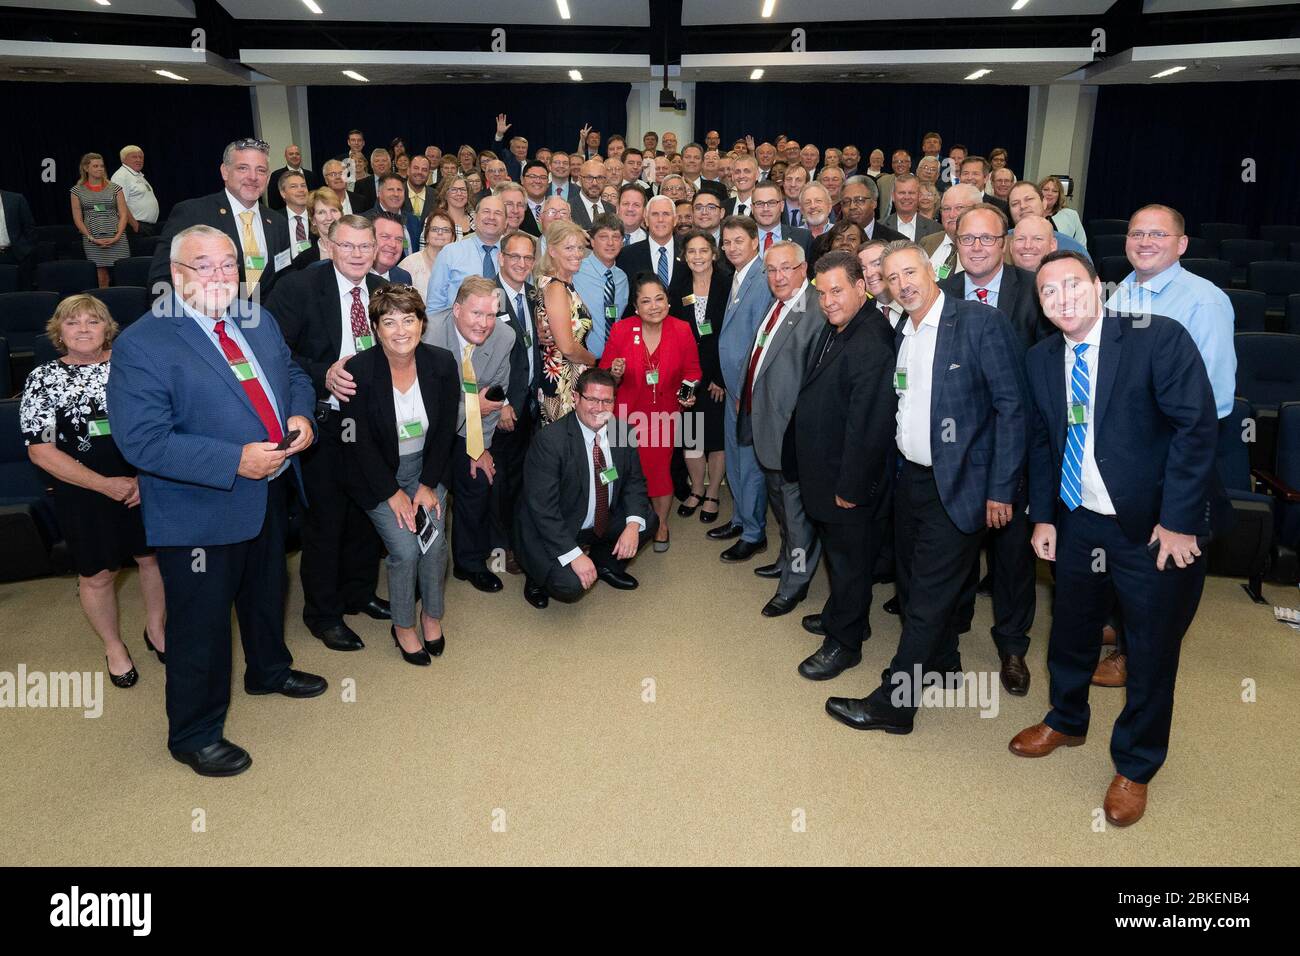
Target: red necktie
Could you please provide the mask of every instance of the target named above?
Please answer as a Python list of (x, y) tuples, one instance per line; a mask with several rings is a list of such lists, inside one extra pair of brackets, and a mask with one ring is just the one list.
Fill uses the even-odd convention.
[[(240, 382), (254, 409), (267, 431), (267, 441), (279, 443), (283, 437), (281, 426), (260, 381), (256, 378), (249, 378)], [(215, 329), (221, 348), (231, 366), (247, 363), (247, 360), (234, 340), (229, 337), (225, 330), (225, 320), (216, 321)]]
[(773, 233), (769, 231), (765, 234), (763, 249), (765, 253), (771, 246), (773, 242)]
[(980, 287), (974, 290), (978, 300), (982, 303), (987, 303), (988, 297), (988, 288)]
[(369, 335), (370, 331), (367, 323), (365, 307), (361, 303), (359, 287), (354, 287), (351, 291), (353, 299), (350, 312), (350, 321), (354, 338)]
[(744, 405), (746, 413), (752, 413), (752, 392), (755, 373), (765, 347), (765, 343), (772, 330), (779, 320), (783, 307), (783, 302), (778, 300), (772, 315), (764, 326), (760, 334), (757, 347), (751, 359), (744, 388)]
[(601, 479), (601, 472), (605, 470), (605, 463), (598, 434), (593, 441), (593, 459), (595, 498), (594, 531), (597, 537), (603, 539), (606, 533), (609, 519), (609, 507), (608, 486)]

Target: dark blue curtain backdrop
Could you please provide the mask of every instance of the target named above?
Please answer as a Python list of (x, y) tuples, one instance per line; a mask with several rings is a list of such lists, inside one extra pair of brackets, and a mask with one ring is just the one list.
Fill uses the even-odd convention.
[(317, 171), (326, 159), (345, 153), (348, 130), (358, 128), (365, 134), (368, 152), (401, 135), (411, 153), (421, 152), (430, 144), (453, 152), (464, 142), (481, 149), (492, 146), (496, 114), (506, 112), (511, 126), (506, 138), (519, 134), (529, 139), (530, 151), (542, 145), (576, 150), (580, 129), (589, 122), (605, 136), (625, 130), (630, 83), (573, 83), (562, 84), (479, 84), (405, 85), (371, 88), (360, 86), (308, 87), (308, 98), (313, 162)]
[[(232, 140), (253, 134), (253, 118), (249, 88), (184, 84), (103, 84), (3, 82), (0, 86), (5, 122), (11, 133), (8, 154), (0, 165), (0, 187), (25, 194), (38, 224), (71, 223), (69, 191), (76, 182), (80, 157), (88, 151), (103, 154), (109, 176), (120, 166), (119, 150), (128, 143), (140, 146), (145, 152), (145, 174), (158, 196), (162, 217), (179, 201), (220, 189), (219, 167), (223, 148)], [(46, 158), (55, 159), (56, 180), (48, 184), (41, 179)]]
[[(1192, 235), (1200, 222), (1229, 222), (1250, 224), (1300, 224), (1300, 129), (1294, 115), (1300, 96), (1300, 81), (1194, 83), (1102, 86), (1098, 93), (1083, 219), (1124, 218), (1145, 203), (1160, 202), (1180, 210)], [(1243, 163), (1247, 158), (1255, 161), (1256, 182), (1242, 182)]]
[(903, 147), (919, 158), (921, 139), (926, 131), (939, 131), (946, 147), (954, 142), (967, 145), (971, 152), (984, 155), (996, 145), (1009, 150), (1011, 167), (1018, 172), (1023, 168), (1028, 104), (1028, 87), (986, 86), (820, 83), (750, 83), (700, 83), (696, 85), (695, 124), (699, 142), (710, 128), (719, 130), (725, 146), (749, 133), (759, 142), (783, 132), (802, 143), (812, 142), (821, 147), (854, 143), (863, 151), (864, 164), (871, 149), (880, 148), (886, 153), (886, 171), (892, 150)]

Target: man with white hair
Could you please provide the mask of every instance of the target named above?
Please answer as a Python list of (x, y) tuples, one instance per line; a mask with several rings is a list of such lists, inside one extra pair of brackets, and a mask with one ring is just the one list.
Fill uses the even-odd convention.
[(807, 228), (812, 238), (820, 236), (831, 228), (831, 213), (832, 203), (829, 191), (818, 182), (812, 182), (801, 190), (799, 197), (801, 217), (804, 227)]
[(617, 263), (627, 276), (634, 277), (643, 272), (655, 273), (667, 288), (672, 281), (681, 252), (674, 234), (676, 223), (675, 204), (668, 196), (654, 196), (645, 209), (645, 238), (632, 241), (623, 247), (617, 258)]
[(129, 224), (137, 236), (143, 237), (156, 235), (159, 206), (157, 198), (151, 186), (143, 174), (144, 158), (143, 150), (139, 146), (127, 145), (120, 152), (121, 165), (112, 177), (112, 181), (122, 188), (130, 217)]

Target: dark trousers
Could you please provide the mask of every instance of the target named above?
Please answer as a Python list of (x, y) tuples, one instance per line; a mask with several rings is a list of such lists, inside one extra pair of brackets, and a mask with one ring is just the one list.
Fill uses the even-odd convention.
[(872, 596), (872, 566), (878, 550), (877, 526), (874, 520), (850, 523), (817, 523), (817, 532), (821, 541), (829, 576), (830, 593), (820, 615), (825, 635), (851, 651), (860, 651), (863, 641), (870, 635), (869, 612)]
[(285, 555), (288, 495), (293, 478), (289, 471), (270, 483), (265, 521), (257, 537), (234, 545), (163, 547), (156, 550), (164, 585), (168, 623), (168, 645), (166, 651), (166, 707), (169, 725), (168, 747), (183, 752), (198, 750), (221, 739), (229, 705), (232, 668), (230, 609), (235, 607), (246, 664), (245, 683), (259, 690), (276, 690), (286, 681), (292, 660), (284, 639), (284, 614), (287, 577)]
[[(904, 461), (895, 490), (895, 545), (897, 561), (897, 586), (903, 622), (899, 645), (881, 686), (871, 695), (873, 707), (900, 712), (904, 719), (914, 714), (921, 688), (914, 686), (916, 666), (924, 672), (960, 671), (961, 666), (957, 632), (959, 607), (970, 569), (977, 560), (983, 531), (967, 535), (953, 524), (942, 503), (932, 469)], [(890, 702), (896, 688), (891, 679), (893, 674), (905, 675), (915, 693), (903, 706)]]
[[(1029, 632), (1032, 627), (1036, 608), (1036, 565), (1030, 542), (1032, 528), (1022, 505), (1013, 505), (1011, 521), (1003, 528), (986, 530), (983, 535), (993, 590), (992, 599), (994, 623), (990, 633), (1000, 655), (1026, 655), (1030, 643)], [(979, 578), (979, 561), (976, 559), (966, 580), (959, 613), (958, 633), (969, 631), (973, 617)]]
[(307, 504), (303, 522), (300, 573), (304, 594), (304, 622), (313, 633), (342, 624), (344, 614), (367, 603), (375, 595), (383, 550), (382, 543), (369, 517), (346, 493), (344, 482), (347, 466), (345, 446), (341, 436), (342, 416), (332, 410), (319, 423), (319, 441), (303, 455), (302, 465)]
[(535, 426), (533, 420), (526, 415), (520, 415), (513, 431), (504, 431), (499, 427), (494, 431), (491, 452), (497, 470), (491, 489), (491, 546), (515, 551), (514, 530), (514, 516), (523, 492), (524, 462)]
[[(1170, 560), (1160, 572), (1144, 543), (1134, 543), (1123, 534), (1116, 520), (1079, 507), (1073, 513), (1061, 509), (1057, 525), (1057, 590), (1048, 654), (1051, 709), (1044, 722), (1062, 734), (1083, 735), (1089, 731), (1089, 682), (1096, 666), (1112, 586), (1121, 610), (1126, 634), (1128, 662), (1126, 703), (1112, 730), (1111, 754), (1118, 772), (1138, 783), (1148, 783), (1163, 763), (1167, 754), (1181, 641), (1196, 612), (1204, 583), (1205, 557), (1181, 570)], [(1104, 565), (1098, 565), (1098, 554), (1104, 555)]]
[[(598, 537), (592, 529), (580, 531), (577, 537), (578, 546), (583, 548), (597, 569), (608, 569), (623, 573), (630, 561), (617, 558), (613, 555), (613, 548), (625, 528), (626, 524), (616, 527), (611, 524), (603, 537)], [(569, 602), (576, 601), (586, 593), (577, 575), (570, 565), (561, 566), (557, 560), (548, 571), (543, 585), (549, 594), (558, 600)], [(657, 530), (658, 518), (652, 511), (647, 518), (647, 526), (638, 536), (638, 550), (648, 542)]]
[[(458, 435), (452, 454), (452, 551), (454, 567), (466, 571), (487, 571), (486, 560), (490, 551), (492, 531), (491, 498), (492, 487), (485, 473), (480, 469), (475, 477), (470, 477), (470, 462), (464, 437)], [(491, 452), (495, 463), (495, 435)]]
[(781, 570), (777, 593), (781, 597), (793, 599), (807, 588), (816, 571), (821, 558), (822, 545), (815, 526), (804, 509), (798, 481), (787, 481), (780, 470), (763, 469), (768, 502), (780, 529), (781, 547), (777, 562)]

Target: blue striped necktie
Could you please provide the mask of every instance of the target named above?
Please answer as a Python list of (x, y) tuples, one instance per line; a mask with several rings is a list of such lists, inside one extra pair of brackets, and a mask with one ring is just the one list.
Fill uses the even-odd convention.
[[(1084, 422), (1068, 424), (1065, 454), (1062, 465), (1060, 498), (1071, 512), (1082, 503), (1082, 465), (1088, 426), (1086, 416)], [(1084, 354), (1088, 347), (1087, 343), (1080, 343), (1074, 346), (1075, 358), (1071, 375), (1071, 405), (1078, 404), (1087, 408), (1089, 403), (1089, 370)]]
[(666, 247), (661, 246), (658, 251), (657, 275), (666, 288), (669, 282), (668, 261), (667, 262)]
[(616, 302), (616, 289), (612, 269), (606, 269), (604, 275), (604, 300), (607, 340), (615, 320), (614, 313)]

